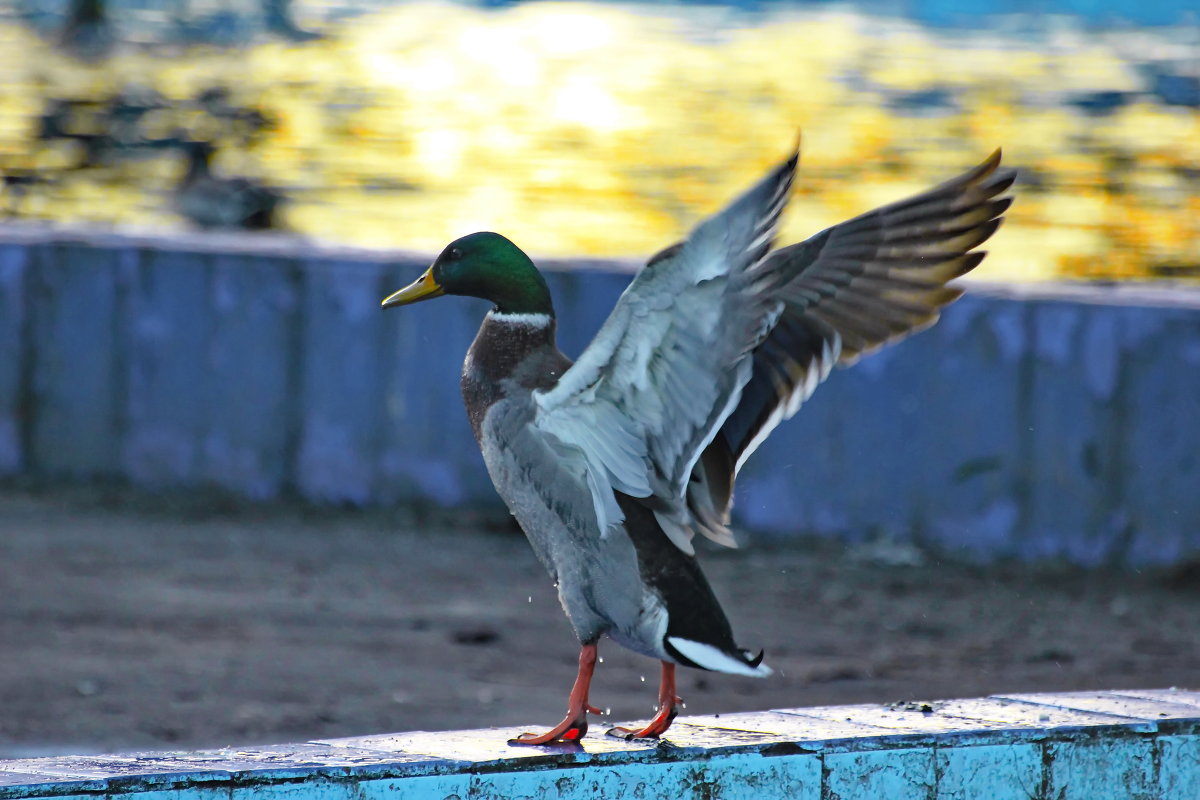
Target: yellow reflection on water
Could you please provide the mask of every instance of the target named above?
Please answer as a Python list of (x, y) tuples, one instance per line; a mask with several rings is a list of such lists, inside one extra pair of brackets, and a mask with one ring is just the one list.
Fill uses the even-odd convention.
[[(688, 12), (574, 3), (538, 3), (492, 11), (420, 2), (352, 20), (320, 40), (296, 46), (270, 41), (246, 50), (120, 51), (98, 66), (75, 63), (19, 27), (0, 28), (0, 169), (64, 169), (79, 161), (69, 147), (35, 142), (36, 126), (46, 98), (104, 98), (133, 85), (152, 88), (172, 103), (151, 124), (164, 131), (219, 139), (218, 171), (259, 178), (287, 192), (286, 227), (312, 237), (360, 245), (434, 251), (456, 236), (478, 229), (498, 229), (536, 255), (645, 256), (676, 239), (703, 214), (714, 210), (785, 153), (798, 128), (804, 132), (803, 172), (784, 233), (791, 240), (949, 177), (1003, 145), (1008, 163), (1029, 169), (1037, 184), (1024, 187), (980, 277), (1025, 280), (1064, 276), (1135, 278), (1162, 268), (1200, 267), (1200, 113), (1143, 95), (1101, 116), (1064, 104), (1076, 93), (1139, 90), (1138, 62), (1177, 45), (1159, 34), (1051, 35), (1033, 39), (969, 33), (935, 34), (919, 27), (844, 13), (781, 17), (741, 26), (719, 8)], [(168, 201), (184, 164), (177, 153), (165, 152), (78, 170), (28, 193), (18, 211), (35, 219), (123, 226), (183, 227)], [(190, 103), (202, 90), (227, 86), (237, 104), (262, 110), (275, 124), (253, 145), (227, 137)]]

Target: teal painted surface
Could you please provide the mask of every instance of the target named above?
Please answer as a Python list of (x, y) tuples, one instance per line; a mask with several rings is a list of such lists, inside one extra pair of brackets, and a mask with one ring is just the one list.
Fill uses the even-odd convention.
[(472, 780), (469, 797), (510, 798), (514, 800), (548, 800), (566, 797), (593, 798), (629, 798), (633, 800), (674, 800), (678, 798), (701, 797), (716, 800), (821, 800), (821, 762), (816, 756), (768, 758), (755, 754), (675, 763), (639, 763), (580, 769), (484, 775)]
[[(299, 782), (264, 784), (245, 786), (234, 786), (225, 790), (229, 794), (222, 800), (359, 800), (362, 785), (322, 777)], [(164, 800), (185, 800), (185, 798), (167, 798)], [(414, 778), (414, 783), (427, 779)], [(405, 796), (402, 792), (399, 796)]]
[[(377, 301), (425, 267), (423, 257), (320, 249), (283, 240), (221, 239), (223, 252), (201, 236), (149, 241), (110, 236), (71, 241), (0, 231), (0, 475), (124, 479), (146, 487), (222, 487), (256, 499), (291, 495), (322, 503), (469, 505), (502, 511), (469, 430), (458, 391), (459, 368), (487, 304), (460, 298), (382, 314)], [(876, 536), (917, 543), (977, 559), (1058, 557), (1085, 564), (1176, 563), (1200, 552), (1200, 451), (1200, 426), (1186, 424), (1200, 395), (1200, 289), (991, 288), (952, 305), (936, 327), (834, 374), (793, 420), (778, 429), (740, 473), (736, 523), (781, 537), (803, 533), (858, 540)], [(571, 356), (582, 351), (629, 280), (629, 264), (550, 262), (548, 278), (560, 313), (560, 345)]]
[(192, 752), (144, 753), (0, 761), (0, 800), (103, 798), (109, 800), (545, 800), (560, 798), (632, 798), (636, 800), (875, 800), (1196, 800), (1200, 795), (1200, 694), (1179, 689), (1034, 695), (930, 702), (904, 708), (864, 705), (680, 718), (662, 742), (630, 742), (593, 734), (578, 746), (512, 747), (506, 742), (522, 728), (383, 734), (297, 744)]
[(1011, 743), (1003, 745), (968, 747), (938, 748), (935, 755), (937, 782), (936, 797), (940, 800), (974, 800), (982, 797), (991, 800), (1028, 800), (1042, 795), (1043, 766), (1042, 747), (1030, 744)]
[(108, 795), (105, 800), (230, 800), (231, 789), (223, 786), (209, 787), (201, 785), (194, 785), (181, 788), (138, 791), (115, 792)]
[(1162, 736), (1157, 740), (1159, 756), (1159, 798), (1200, 798), (1200, 736)]
[(370, 781), (359, 785), (361, 800), (441, 800), (469, 800), (472, 781), (472, 777), (468, 775), (439, 775), (421, 777), (404, 780), (384, 780)]
[(1155, 800), (1159, 797), (1155, 770), (1154, 755), (1155, 743), (1149, 739), (1116, 741), (1101, 738), (1088, 741), (1051, 742), (1047, 746), (1047, 754), (1050, 764), (1046, 795), (1055, 800)]
[(891, 800), (926, 800), (935, 793), (936, 782), (934, 764), (934, 751), (925, 747), (901, 750), (887, 750), (859, 753), (842, 753), (827, 755), (824, 760), (828, 774), (825, 797), (829, 800), (877, 800), (882, 797)]

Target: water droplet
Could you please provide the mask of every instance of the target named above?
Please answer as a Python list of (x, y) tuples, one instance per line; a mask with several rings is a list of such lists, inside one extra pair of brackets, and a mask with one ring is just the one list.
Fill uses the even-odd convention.
[(645, 682), (646, 680), (645, 675), (641, 676), (640, 677), (641, 682)]
[(687, 708), (687, 704), (685, 703), (681, 703), (681, 707), (682, 709), (686, 709)]
[(611, 707), (606, 707), (603, 712), (605, 716), (611, 715)]
[(598, 657), (598, 663), (604, 663), (604, 658), (602, 657)]
[(527, 597), (527, 601), (528, 603), (532, 603), (532, 596)]

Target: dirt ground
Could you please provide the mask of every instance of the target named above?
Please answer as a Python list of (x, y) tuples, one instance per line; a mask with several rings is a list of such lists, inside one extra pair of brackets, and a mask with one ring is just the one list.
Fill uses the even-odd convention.
[[(116, 489), (0, 489), (0, 757), (275, 742), (392, 731), (558, 722), (573, 675), (577, 649), (550, 585), (522, 537), (466, 516), (317, 510), (285, 505), (251, 506), (210, 498), (155, 498)], [(767, 681), (682, 670), (680, 688), (690, 714), (827, 704), (927, 699), (1019, 691), (1181, 686), (1200, 687), (1200, 569), (1119, 573), (1011, 565), (984, 568), (941, 562), (902, 548), (846, 548), (816, 541), (785, 547), (750, 542), (739, 551), (704, 553), (706, 569), (744, 647), (763, 648), (778, 673)], [(622, 721), (649, 716), (653, 706), (658, 665), (604, 643), (592, 699)]]

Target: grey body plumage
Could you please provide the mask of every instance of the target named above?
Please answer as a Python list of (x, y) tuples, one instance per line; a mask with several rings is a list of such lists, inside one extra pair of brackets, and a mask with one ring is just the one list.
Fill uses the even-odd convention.
[[(691, 555), (672, 547), (653, 548), (654, 540), (637, 542), (624, 524), (602, 536), (596, 527), (591, 492), (583, 476), (587, 468), (581, 457), (533, 426), (537, 410), (533, 392), (551, 390), (572, 364), (554, 342), (555, 320), (548, 315), (540, 325), (510, 319), (493, 311), (486, 317), (464, 363), (461, 385), (468, 416), (494, 485), (526, 534), (534, 551), (554, 580), (564, 610), (580, 642), (594, 642), (605, 633), (625, 647), (649, 657), (673, 660), (663, 645), (669, 618), (657, 577), (662, 573), (684, 575), (691, 579), (675, 584), (678, 592), (689, 594), (690, 608), (704, 612), (727, 637), (720, 643), (734, 650), (728, 624)], [(632, 508), (640, 501), (623, 495), (619, 501)]]

